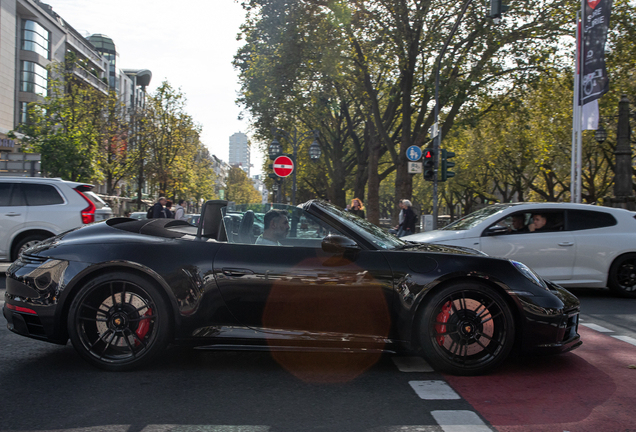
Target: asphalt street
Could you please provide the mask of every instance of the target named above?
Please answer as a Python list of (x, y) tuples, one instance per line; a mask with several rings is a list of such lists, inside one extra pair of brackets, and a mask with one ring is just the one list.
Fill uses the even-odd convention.
[[(159, 361), (147, 368), (125, 373), (107, 373), (91, 367), (77, 355), (71, 345), (58, 346), (18, 336), (8, 331), (5, 320), (0, 317), (0, 431), (57, 431), (234, 432), (325, 431), (414, 432), (466, 430), (474, 431), (581, 430), (628, 431), (636, 403), (631, 390), (636, 383), (636, 370), (626, 368), (629, 362), (636, 363), (636, 331), (636, 301), (612, 297), (606, 290), (573, 290), (582, 301), (581, 332), (585, 345), (574, 352), (554, 357), (509, 360), (499, 371), (484, 377), (452, 377), (430, 371), (420, 359), (386, 355), (369, 360), (365, 356), (297, 354), (292, 364), (265, 352), (230, 352), (169, 348)], [(0, 303), (4, 296), (5, 278), (0, 276)]]

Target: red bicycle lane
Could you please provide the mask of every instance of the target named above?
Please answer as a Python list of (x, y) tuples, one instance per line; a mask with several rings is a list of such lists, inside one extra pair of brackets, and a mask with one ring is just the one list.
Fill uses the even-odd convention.
[(630, 369), (628, 365), (636, 365), (636, 346), (580, 326), (579, 331), (584, 344), (575, 351), (558, 356), (525, 358), (509, 362), (488, 376), (472, 377), (445, 376), (447, 382), (489, 422), (500, 432), (552, 431), (619, 432), (636, 431), (636, 369)]

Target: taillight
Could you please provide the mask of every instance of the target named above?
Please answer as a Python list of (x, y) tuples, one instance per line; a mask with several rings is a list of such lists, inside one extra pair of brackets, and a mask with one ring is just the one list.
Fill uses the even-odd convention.
[(77, 189), (74, 190), (81, 195), (84, 200), (90, 205), (81, 211), (82, 224), (86, 224), (93, 223), (95, 220), (95, 214), (96, 208), (92, 201), (85, 196), (82, 192)]
[(13, 310), (19, 312), (30, 314), (37, 315), (37, 314), (34, 310), (27, 308), (19, 306), (16, 306), (12, 304), (6, 304), (6, 307), (11, 310)]

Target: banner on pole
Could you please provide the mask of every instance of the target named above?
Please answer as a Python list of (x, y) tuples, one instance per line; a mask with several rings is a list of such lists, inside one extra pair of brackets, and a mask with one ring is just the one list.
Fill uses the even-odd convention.
[(579, 105), (585, 105), (599, 98), (609, 90), (609, 80), (606, 69), (604, 55), (612, 4), (612, 0), (583, 0), (583, 14), (582, 21), (583, 25), (581, 63), (581, 91)]

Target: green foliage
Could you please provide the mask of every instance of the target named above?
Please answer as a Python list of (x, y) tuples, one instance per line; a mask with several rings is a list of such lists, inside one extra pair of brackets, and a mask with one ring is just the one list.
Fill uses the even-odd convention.
[(260, 203), (262, 199), (261, 195), (254, 187), (251, 181), (243, 170), (237, 167), (231, 167), (227, 180), (227, 185), (226, 200), (235, 202), (237, 204), (241, 204)]

